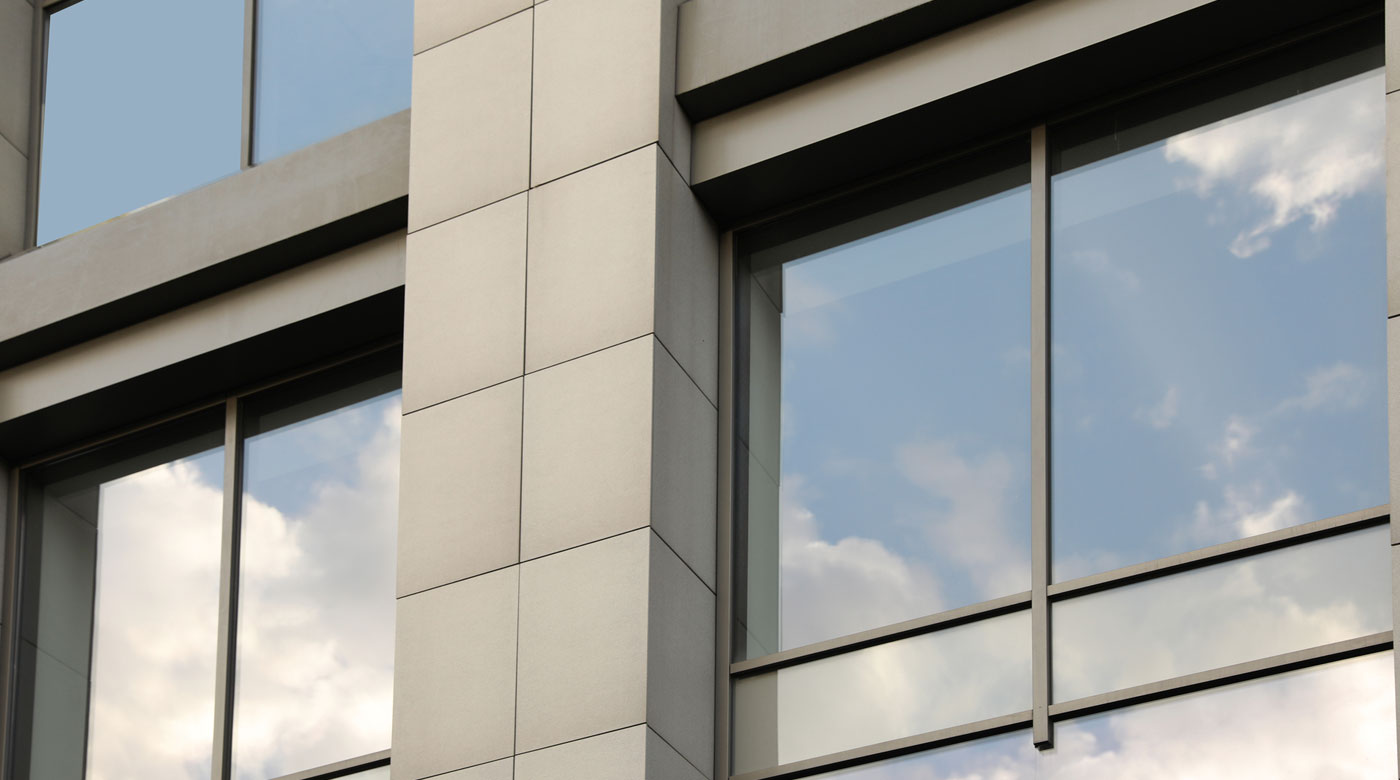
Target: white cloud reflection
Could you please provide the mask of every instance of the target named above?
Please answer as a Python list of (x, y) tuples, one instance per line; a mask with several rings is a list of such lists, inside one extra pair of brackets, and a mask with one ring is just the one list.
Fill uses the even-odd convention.
[[(257, 780), (381, 749), (389, 745), (392, 687), (394, 536), (397, 494), (399, 411), (397, 397), (317, 421), (370, 435), (354, 443), (332, 436), (319, 454), (325, 460), (349, 457), (353, 463), (343, 478), (302, 483), (311, 500), (292, 515), (251, 495), (245, 503), (235, 747), (237, 777)], [(91, 780), (123, 780), (134, 777), (180, 780), (208, 777), (213, 725), (214, 655), (217, 630), (222, 492), (188, 462), (175, 462), (105, 485), (102, 494), (99, 577), (88, 765)]]
[(1263, 206), (1266, 213), (1239, 230), (1228, 249), (1237, 257), (1246, 258), (1270, 248), (1272, 234), (1301, 219), (1308, 219), (1311, 230), (1320, 231), (1331, 223), (1343, 201), (1382, 182), (1384, 167), (1384, 105), (1377, 99), (1383, 76), (1374, 71), (1307, 94), (1305, 98), (1283, 102), (1167, 140), (1164, 153), (1168, 162), (1181, 163), (1194, 170), (1188, 184), (1203, 198), (1251, 200)]

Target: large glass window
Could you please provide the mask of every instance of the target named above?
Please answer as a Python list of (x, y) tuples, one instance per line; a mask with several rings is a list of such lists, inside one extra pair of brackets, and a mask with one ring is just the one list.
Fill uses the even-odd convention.
[(1032, 131), (1026, 139), (966, 156), (736, 233), (731, 594), (728, 707), (730, 774), (767, 780), (814, 776), (846, 780), (1242, 777), (1394, 778), (1397, 767), (1387, 441), (1383, 59), (1376, 24), (1360, 21)]
[[(125, 778), (266, 780), (384, 751), (389, 747), (394, 633), (394, 564), (400, 419), (398, 353), (391, 351), (261, 392), (25, 472), (14, 762), (16, 780), (62, 777), (95, 780)], [(232, 771), (220, 757), (232, 754)]]
[[(246, 0), (81, 0), (48, 13), (37, 242), (43, 244), (183, 192), (409, 107), (412, 48), (412, 0), (254, 0), (255, 40), (244, 46)], [(251, 95), (251, 111), (244, 112), (245, 95)]]

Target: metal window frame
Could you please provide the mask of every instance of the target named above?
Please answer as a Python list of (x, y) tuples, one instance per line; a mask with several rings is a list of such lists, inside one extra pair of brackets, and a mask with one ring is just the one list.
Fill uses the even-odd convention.
[[(49, 31), (51, 15), (83, 1), (79, 0), (41, 0), (35, 8), (31, 50), (29, 134), (23, 235), (21, 250), (28, 250), (38, 246), (39, 189), (42, 157), (43, 119), (47, 77)], [(253, 167), (253, 137), (255, 105), (257, 0), (244, 0), (239, 171)]]
[[(733, 660), (734, 521), (738, 496), (739, 405), (747, 401), (736, 397), (736, 377), (747, 369), (736, 364), (741, 354), (737, 289), (743, 271), (734, 236), (784, 216), (851, 195), (853, 191), (824, 196), (809, 203), (728, 230), (721, 236), (719, 450), (719, 514), (717, 518), (717, 584), (715, 767), (731, 780), (786, 780), (820, 774), (939, 747), (1029, 728), (1032, 743), (1039, 749), (1053, 748), (1053, 726), (1056, 721), (1173, 697), (1391, 649), (1400, 624), (1387, 631), (1057, 703), (1052, 693), (1051, 604), (1064, 600), (1307, 543), (1335, 535), (1390, 524), (1390, 506), (1386, 504), (1056, 583), (1052, 579), (1050, 539), (1050, 198), (1051, 160), (1048, 128), (1044, 122), (1010, 135), (1029, 136), (1031, 171), (1031, 380), (1032, 438), (1031, 461), (1031, 590), (947, 611), (744, 660)], [(1032, 708), (1028, 710), (735, 775), (731, 771), (732, 681), (1024, 609), (1031, 612)], [(1171, 80), (1178, 83), (1209, 77), (1219, 67), (1210, 67)], [(1393, 556), (1392, 577), (1400, 583), (1400, 556)], [(915, 173), (907, 171), (869, 186)]]
[[(25, 471), (120, 440), (127, 437), (222, 407), (224, 412), (224, 457), (219, 596), (211, 777), (217, 780), (232, 780), (233, 705), (236, 680), (239, 568), (243, 489), (246, 400), (271, 390), (402, 348), (402, 339), (391, 339), (277, 378), (241, 388), (220, 398), (188, 406), (170, 414), (24, 462), (0, 477), (9, 479), (8, 506), (0, 508), (6, 519), (2, 601), (0, 605), (0, 714), (0, 777), (13, 778), (13, 735), (16, 724), (15, 693), (18, 666), (19, 616), (23, 579), (22, 550), (26, 517), (22, 507)], [(390, 748), (281, 776), (272, 780), (330, 780), (392, 763)]]

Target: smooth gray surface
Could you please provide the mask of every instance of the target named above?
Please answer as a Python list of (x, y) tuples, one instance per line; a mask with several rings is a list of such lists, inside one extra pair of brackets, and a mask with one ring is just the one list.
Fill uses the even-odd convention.
[(394, 780), (414, 780), (507, 757), (514, 753), (515, 678), (519, 569), (512, 567), (399, 599), (396, 638), (393, 774)]
[(521, 564), (516, 752), (520, 753), (642, 723), (647, 719), (649, 566), (652, 531), (643, 529)]
[[(436, 776), (440, 780), (512, 780), (515, 761), (512, 757)], [(391, 764), (391, 780), (400, 780), (407, 775), (393, 773), (395, 764)]]
[(650, 540), (647, 622), (647, 723), (689, 762), (709, 776), (713, 774), (714, 703), (711, 697), (714, 685), (713, 642), (715, 627), (715, 596), (657, 535)]
[(24, 245), (25, 219), (27, 200), (28, 158), (6, 140), (0, 138), (0, 274), (4, 274), (5, 256), (18, 253)]
[(528, 375), (525, 379), (524, 428), (521, 515), (521, 557), (525, 560), (649, 525), (652, 521), (653, 373), (654, 338), (647, 336)]
[(694, 128), (692, 182), (703, 182), (895, 114), (1052, 59), (1207, 3), (1212, 0), (1038, 0), (696, 124)]
[[(335, 309), (403, 285), (404, 234), (399, 232), (320, 259), (109, 334), (0, 372), (0, 420), (9, 420), (293, 323), (304, 321)], [(19, 263), (43, 254), (43, 250), (15, 259)], [(0, 290), (0, 298), (7, 297), (7, 291)], [(0, 262), (0, 278), (6, 265)]]
[(405, 409), (410, 412), (523, 374), (524, 354), (527, 196), (522, 194), (413, 233), (408, 239), (405, 296), (404, 347)]
[(705, 777), (646, 725), (639, 725), (520, 755), (517, 759), (515, 780), (701, 780)]
[(414, 4), (414, 52), (418, 53), (492, 23), (521, 10), (531, 7), (531, 0), (474, 0), (467, 2), (460, 0), (417, 0)]
[(654, 323), (657, 336), (714, 405), (718, 396), (718, 287), (720, 278), (718, 237), (716, 228), (683, 179), (663, 156), (658, 164), (658, 212)]
[(1393, 91), (1400, 87), (1400, 73), (1396, 73), (1400, 66), (1400, 3), (1395, 0), (1386, 0), (1384, 9), (1387, 73), (1386, 88), (1387, 92)]
[(29, 143), (29, 126), (32, 38), (34, 7), (26, 0), (3, 0), (0, 4), (0, 141), (6, 141), (17, 150), (27, 152)]
[(526, 313), (526, 371), (534, 371), (651, 332), (654, 328), (658, 168), (664, 163), (656, 146), (651, 145), (530, 191), (528, 287)]
[[(1400, 315), (1400, 202), (1393, 198), (1387, 200), (1386, 211), (1388, 316)], [(1386, 188), (1389, 193), (1400, 192), (1400, 134), (1388, 130), (1386, 137)], [(1386, 125), (1388, 129), (1400, 127), (1400, 91), (1387, 93), (1385, 100)], [(1391, 17), (1387, 17), (1387, 88), (1391, 88), (1391, 82), (1396, 79), (1390, 72), (1400, 69), (1400, 64), (1392, 65), (1391, 51), (1400, 44), (1392, 42), (1391, 25), (1400, 25), (1400, 21), (1391, 21)], [(1400, 19), (1400, 11), (1396, 12), (1395, 18)]]
[(398, 594), (402, 596), (513, 564), (519, 559), (522, 381), (513, 380), (404, 416), (398, 548)]
[(408, 190), (407, 173), (409, 112), (402, 112), (356, 130), (12, 258), (0, 262), (0, 342), (225, 261), (270, 244), (404, 196)]
[(413, 66), (413, 114), (410, 184), (409, 230), (417, 230), (528, 189), (530, 162), (530, 85), (533, 15), (532, 11), (512, 16), (415, 56)]
[(657, 141), (673, 156), (682, 172), (688, 170), (689, 125), (679, 113), (674, 97), (676, 0), (565, 0), (540, 4), (535, 9), (531, 184), (537, 185)]
[(659, 341), (654, 340), (652, 413), (651, 524), (712, 591), (715, 583), (716, 442), (714, 433), (717, 423), (716, 411)]

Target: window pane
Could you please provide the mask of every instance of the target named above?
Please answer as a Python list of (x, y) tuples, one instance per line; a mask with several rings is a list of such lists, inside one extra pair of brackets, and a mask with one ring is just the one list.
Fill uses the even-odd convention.
[(733, 685), (733, 772), (737, 774), (1030, 709), (1030, 613), (1022, 611), (736, 680)]
[(978, 159), (917, 183), (916, 192), (863, 198), (864, 214), (824, 214), (744, 239), (748, 269), (741, 282), (741, 324), (746, 406), (740, 410), (740, 511), (736, 531), (736, 657), (754, 657), (1029, 589), (1029, 199), (1024, 145), (994, 160)]
[(44, 243), (196, 187), (240, 169), (244, 0), (120, 0), (87, 0), (50, 15), (44, 100), (38, 241)]
[(1052, 357), (1053, 539), (1055, 578), (1063, 580), (1386, 503), (1388, 499), (1385, 348), (1384, 98), (1378, 51), (1367, 51), (1230, 93), (1213, 101), (1142, 121), (1128, 109), (1104, 119), (1101, 134), (1059, 150), (1061, 172), (1053, 177)]
[(24, 611), (20, 639), (16, 778), (146, 778), (184, 780), (210, 777), (218, 620), (223, 477), (222, 414), (136, 437), (31, 474), (26, 494)]
[(389, 748), (392, 702), (395, 561), (400, 407), (399, 378), (396, 372), (348, 386), (334, 387), (335, 376), (323, 376), (249, 403), (245, 460), (234, 737), (234, 775), (241, 780), (264, 780)]
[(975, 777), (1002, 780), (1227, 780), (1264, 777), (1273, 780), (1388, 780), (1396, 775), (1393, 663), (1391, 653), (1386, 652), (1093, 716), (1057, 723), (1054, 749), (1041, 753), (1033, 748), (1029, 732), (985, 739), (816, 777), (845, 780), (968, 780)]
[(409, 107), (411, 79), (413, 0), (259, 0), (256, 65), (254, 154), (257, 161), (264, 161), (338, 134)]
[(1071, 599), (1053, 605), (1054, 693), (1058, 702), (1389, 630), (1391, 626), (1389, 528), (1378, 527)]

